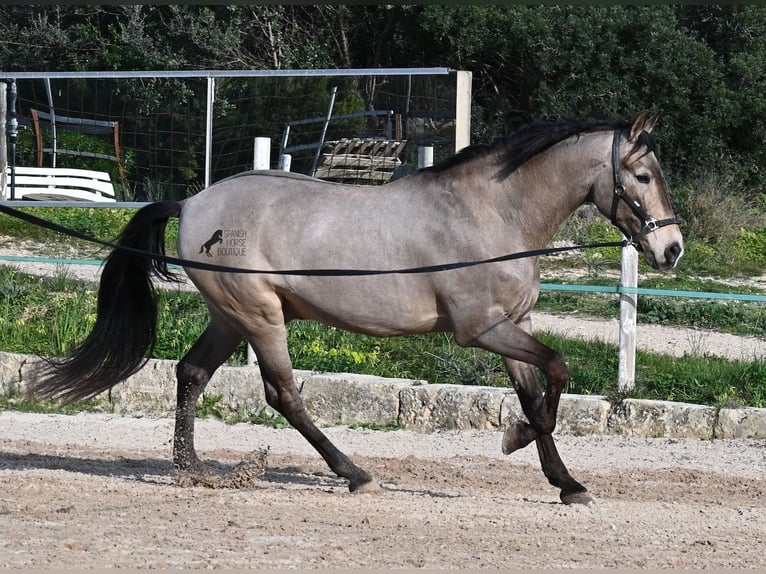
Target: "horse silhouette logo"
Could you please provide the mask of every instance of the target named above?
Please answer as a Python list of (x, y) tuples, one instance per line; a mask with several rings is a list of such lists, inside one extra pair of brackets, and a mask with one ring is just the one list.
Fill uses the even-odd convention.
[(220, 229), (215, 231), (209, 240), (204, 243), (201, 247), (199, 253), (201, 254), (204, 250), (208, 257), (213, 257), (210, 250), (213, 245), (223, 242), (223, 230)]

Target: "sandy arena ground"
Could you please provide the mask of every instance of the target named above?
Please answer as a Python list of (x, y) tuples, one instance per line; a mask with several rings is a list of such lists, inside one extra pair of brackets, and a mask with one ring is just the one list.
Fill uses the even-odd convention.
[(98, 567), (183, 568), (528, 568), (749, 568), (766, 566), (766, 445), (765, 441), (637, 439), (607, 436), (559, 437), (560, 450), (574, 476), (586, 484), (597, 501), (593, 506), (564, 506), (542, 476), (533, 447), (506, 457), (500, 453), (500, 432), (449, 432), (421, 435), (404, 431), (386, 432), (332, 427), (325, 432), (346, 452), (376, 475), (384, 487), (380, 494), (350, 494), (296, 431), (204, 420), (198, 423), (198, 448), (204, 458), (233, 466), (251, 452), (268, 448), (265, 476), (243, 491), (176, 487), (170, 456), (171, 420), (99, 415), (41, 415), (0, 412), (0, 568), (94, 568)]

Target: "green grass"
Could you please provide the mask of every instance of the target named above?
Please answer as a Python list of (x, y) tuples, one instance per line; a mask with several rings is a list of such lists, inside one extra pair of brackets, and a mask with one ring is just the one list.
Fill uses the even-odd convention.
[(597, 341), (590, 341), (567, 339), (545, 333), (538, 333), (538, 339), (563, 353), (567, 360), (571, 375), (569, 384), (564, 392), (588, 395), (604, 395), (613, 400), (625, 397), (677, 401), (721, 407), (753, 406), (762, 408), (766, 407), (766, 361), (760, 360), (750, 361), (730, 360), (707, 355), (689, 354), (679, 358), (667, 355), (638, 351), (636, 359), (636, 384), (634, 389), (625, 395), (617, 390), (618, 351), (616, 346)]
[(212, 418), (223, 421), (230, 424), (247, 422), (278, 429), (282, 428), (286, 428), (290, 426), (286, 419), (281, 415), (275, 413), (271, 410), (267, 408), (263, 408), (257, 414), (252, 414), (237, 412), (232, 412), (222, 403), (223, 399), (223, 395), (210, 394), (204, 393), (195, 408), (195, 413), (198, 418)]
[(7, 410), (47, 414), (49, 413), (72, 414), (83, 412), (104, 412), (109, 410), (107, 402), (97, 398), (84, 401), (78, 401), (62, 406), (58, 402), (51, 400), (34, 400), (19, 394), (14, 394), (4, 395), (0, 394), (0, 411)]
[[(136, 211), (134, 208), (87, 208), (23, 207), (17, 209), (35, 216), (102, 240), (110, 242), (114, 241)], [(99, 258), (104, 255), (102, 247), (95, 244), (63, 235), (9, 216), (1, 216), (0, 221), (0, 234), (10, 237), (41, 242), (46, 245), (46, 251), (51, 254), (76, 253), (78, 258)], [(177, 236), (178, 224), (177, 220), (171, 220), (168, 225), (166, 238), (169, 252), (173, 253)]]

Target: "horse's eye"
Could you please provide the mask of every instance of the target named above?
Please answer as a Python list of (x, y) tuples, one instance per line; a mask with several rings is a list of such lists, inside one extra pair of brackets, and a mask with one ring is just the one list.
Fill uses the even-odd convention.
[(645, 174), (636, 174), (636, 179), (639, 183), (644, 184), (649, 184), (651, 180), (650, 176)]

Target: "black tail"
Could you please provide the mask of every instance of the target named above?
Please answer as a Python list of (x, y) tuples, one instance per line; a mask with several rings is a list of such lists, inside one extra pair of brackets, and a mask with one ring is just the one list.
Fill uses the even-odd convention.
[[(38, 397), (57, 398), (66, 403), (92, 397), (114, 386), (142, 368), (156, 341), (157, 306), (156, 295), (151, 279), (153, 275), (169, 280), (177, 280), (164, 263), (151, 258), (151, 254), (165, 255), (164, 234), (169, 219), (180, 214), (181, 202), (156, 202), (140, 209), (124, 229), (117, 242), (118, 247), (108, 256), (102, 272), (98, 294), (96, 322), (89, 336), (64, 359), (48, 359), (34, 372), (27, 393)], [(120, 246), (145, 251), (146, 257), (120, 248)]]

